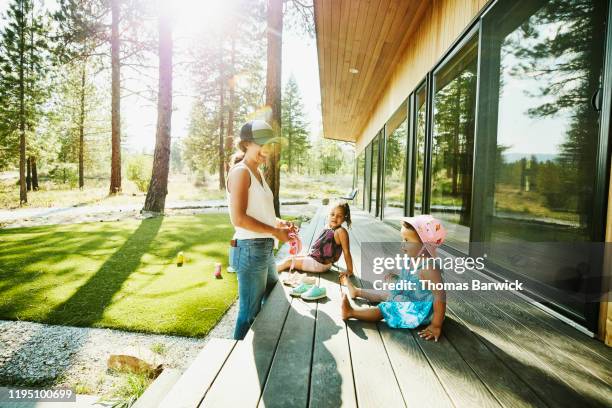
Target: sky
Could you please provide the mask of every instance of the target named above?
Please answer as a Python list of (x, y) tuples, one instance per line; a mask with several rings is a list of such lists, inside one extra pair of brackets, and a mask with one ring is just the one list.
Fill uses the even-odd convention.
[[(311, 135), (319, 135), (321, 130), (320, 95), (316, 44), (314, 38), (308, 38), (303, 34), (285, 28), (283, 33), (282, 80), (284, 85), (292, 74), (296, 80), (303, 98), (306, 116), (309, 121)], [(152, 152), (155, 144), (155, 131), (157, 115), (156, 103), (135, 95), (122, 97), (121, 104), (122, 125), (126, 135), (126, 147), (137, 152)], [(192, 34), (204, 25), (210, 25), (218, 22), (218, 16), (223, 14), (223, 1), (215, 0), (174, 0), (165, 4), (171, 4), (170, 12), (175, 13), (174, 39), (176, 43)], [(180, 67), (175, 67), (172, 127), (172, 137), (176, 139), (184, 138), (187, 134), (194, 91), (188, 73), (180, 72)], [(127, 89), (139, 88), (139, 80), (127, 73), (124, 85)], [(0, 14), (4, 14), (8, 6), (9, 0), (0, 0)], [(52, 8), (56, 7), (56, 0), (45, 0), (45, 6)], [(155, 57), (149, 65), (156, 65), (157, 61)], [(0, 20), (0, 28), (5, 24)]]

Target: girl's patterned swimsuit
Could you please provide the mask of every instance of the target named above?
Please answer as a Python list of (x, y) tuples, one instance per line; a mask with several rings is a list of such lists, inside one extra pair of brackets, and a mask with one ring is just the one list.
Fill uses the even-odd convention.
[(399, 279), (395, 282), (403, 281), (403, 283), (413, 282), (415, 290), (392, 290), (389, 298), (387, 301), (379, 303), (378, 307), (387, 323), (391, 328), (415, 328), (421, 325), (430, 324), (433, 313), (433, 294), (431, 290), (422, 288), (419, 277), (420, 269), (415, 270), (413, 274), (402, 268)]

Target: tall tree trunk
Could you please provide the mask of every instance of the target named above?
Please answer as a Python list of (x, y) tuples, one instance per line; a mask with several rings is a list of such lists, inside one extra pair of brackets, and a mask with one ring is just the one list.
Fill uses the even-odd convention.
[[(231, 51), (230, 55), (229, 78), (229, 98), (227, 130), (227, 134), (225, 146), (225, 152), (232, 152), (234, 141), (234, 124), (235, 86), (235, 35), (233, 34), (231, 38)], [(229, 172), (229, 161), (226, 159), (225, 166), (225, 172)]]
[(224, 122), (225, 100), (224, 96), (225, 90), (225, 69), (223, 59), (223, 43), (221, 40), (219, 50), (219, 102), (219, 112), (220, 116), (219, 123), (219, 141), (218, 145), (219, 163), (218, 171), (219, 173), (219, 190), (225, 190), (225, 142), (224, 135), (225, 131), (224, 126), (225, 126)]
[(111, 176), (109, 194), (115, 194), (121, 192), (121, 149), (120, 118), (120, 66), (119, 53), (120, 49), (119, 28), (120, 11), (119, 0), (111, 0), (112, 29), (111, 30), (111, 69), (112, 73), (111, 96), (111, 130), (112, 134), (111, 139), (112, 148), (111, 159)]
[(22, 1), (20, 4), (20, 18), (19, 45), (20, 61), (18, 69), (19, 81), (19, 122), (19, 149), (20, 153), (19, 166), (20, 202), (20, 204), (27, 203), (26, 168), (26, 129), (25, 106), (25, 35), (25, 29), (24, 6)]
[(32, 181), (32, 188), (35, 192), (39, 190), (38, 178), (37, 171), (37, 166), (36, 157), (32, 155), (31, 159), (31, 163)]
[(79, 187), (81, 190), (84, 186), (84, 132), (85, 110), (85, 91), (86, 69), (86, 63), (87, 62), (83, 61), (81, 76), (80, 103), (79, 126), (79, 155), (78, 159), (79, 175)]
[(31, 191), (32, 190), (31, 177), (31, 156), (29, 156), (28, 158), (27, 156), (26, 167), (26, 189), (27, 191)]
[(165, 210), (165, 201), (167, 194), (171, 141), (172, 94), (172, 59), (173, 55), (172, 32), (169, 17), (166, 13), (162, 13), (159, 18), (159, 79), (158, 102), (158, 113), (155, 148), (152, 175), (143, 210), (161, 213)]
[(287, 144), (288, 150), (288, 156), (287, 154), (288, 162), (288, 169), (289, 173), (292, 173), (292, 133), (294, 132), (289, 132), (288, 139), (288, 146)]
[[(271, 124), (277, 137), (281, 135), (281, 89), (282, 55), (283, 0), (268, 0), (267, 7), (267, 64), (266, 87), (266, 105), (271, 108)], [(276, 214), (279, 218), (280, 214), (279, 191), (280, 187), (280, 168), (279, 163), (281, 146), (280, 143), (275, 143), (265, 174), (266, 180), (273, 192), (274, 198), (274, 206)]]

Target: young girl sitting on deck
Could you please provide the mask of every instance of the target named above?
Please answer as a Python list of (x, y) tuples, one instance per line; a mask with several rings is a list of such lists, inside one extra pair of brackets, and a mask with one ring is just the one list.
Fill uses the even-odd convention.
[(347, 230), (341, 225), (345, 222), (349, 229), (351, 225), (350, 208), (348, 203), (335, 203), (331, 208), (329, 213), (327, 225), (313, 244), (307, 256), (301, 255), (287, 258), (277, 265), (277, 271), (280, 272), (290, 269), (292, 262), (295, 269), (306, 272), (317, 273), (327, 272), (331, 267), (333, 263), (337, 262), (343, 253), (347, 268), (346, 275), (353, 275), (353, 268), (352, 259), (349, 246), (349, 236)]
[[(431, 290), (422, 287), (421, 281), (429, 281), (436, 284), (442, 283), (441, 272), (433, 268), (424, 267), (427, 263), (425, 258), (411, 264), (410, 270), (402, 269), (399, 278), (407, 284), (397, 286), (408, 287), (408, 282), (413, 282), (414, 289), (384, 291), (356, 288), (346, 276), (341, 276), (341, 283), (347, 286), (349, 294), (352, 298), (360, 297), (375, 302), (380, 302), (377, 307), (370, 307), (364, 308), (352, 306), (347, 296), (343, 293), (341, 309), (343, 319), (354, 318), (359, 320), (376, 322), (384, 319), (391, 328), (415, 328), (422, 325), (428, 325), (418, 332), (419, 336), (428, 340), (433, 339), (437, 342), (441, 334), (446, 307), (445, 290)], [(436, 248), (443, 243), (446, 233), (445, 229), (438, 220), (429, 215), (422, 215), (414, 217), (403, 217), (402, 222), (401, 235), (404, 243), (403, 249), (409, 257), (425, 256), (430, 258), (435, 256)]]

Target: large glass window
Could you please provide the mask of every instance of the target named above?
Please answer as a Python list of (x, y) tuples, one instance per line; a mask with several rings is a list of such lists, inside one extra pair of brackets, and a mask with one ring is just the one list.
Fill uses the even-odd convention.
[(370, 211), (373, 215), (378, 216), (378, 208), (379, 186), (380, 176), (379, 178), (380, 158), (380, 140), (381, 138), (379, 133), (372, 142), (371, 182)]
[(430, 213), (443, 220), (448, 232), (446, 243), (465, 252), (469, 251), (470, 224), (475, 117), (477, 57), (477, 35), (442, 67), (434, 75), (433, 122)]
[(355, 197), (354, 202), (359, 208), (364, 208), (364, 201), (365, 177), (364, 179), (365, 171), (365, 152), (358, 155), (356, 162), (356, 171), (355, 180), (356, 180), (354, 188), (357, 189), (357, 193)]
[(364, 210), (370, 211), (370, 207), (371, 199), (370, 201), (371, 193), (371, 188), (372, 184), (371, 184), (372, 154), (372, 142), (365, 148), (365, 167), (364, 174), (365, 178), (364, 187), (364, 195), (363, 200)]
[(408, 135), (407, 112), (407, 108), (404, 103), (387, 123), (386, 128), (384, 186), (384, 198), (383, 213), (384, 219), (394, 221), (399, 220), (404, 215), (406, 180), (406, 158)]
[(425, 141), (426, 135), (426, 111), (427, 107), (426, 101), (427, 89), (425, 81), (417, 90), (415, 96), (415, 112), (414, 162), (413, 190), (414, 204), (414, 215), (418, 215), (423, 213), (423, 196), (424, 174)]
[(594, 236), (594, 202), (596, 163), (598, 144), (598, 115), (591, 105), (591, 97), (600, 86), (608, 2), (604, 0), (562, 1), (522, 1), (501, 3), (483, 18), (482, 60), (480, 85), (479, 140), (478, 160), (485, 155), (481, 171), (483, 199), (482, 216), (478, 222), (479, 238), (491, 243), (487, 250), (488, 259), (531, 282), (531, 288), (572, 313), (585, 317), (590, 307), (584, 299), (584, 289), (589, 287), (589, 268), (593, 267), (592, 260), (587, 252), (561, 250), (553, 241), (582, 242), (598, 238)]

